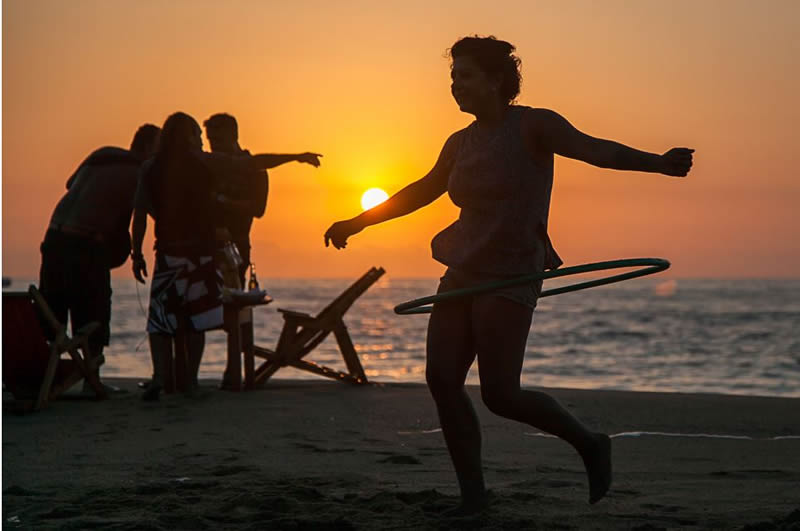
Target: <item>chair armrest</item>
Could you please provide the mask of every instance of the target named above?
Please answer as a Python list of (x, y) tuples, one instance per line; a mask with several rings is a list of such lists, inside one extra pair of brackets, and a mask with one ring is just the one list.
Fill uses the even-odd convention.
[(278, 309), (278, 312), (282, 313), (285, 319), (292, 318), (300, 319), (309, 318), (314, 318), (309, 314), (305, 313), (286, 309)]

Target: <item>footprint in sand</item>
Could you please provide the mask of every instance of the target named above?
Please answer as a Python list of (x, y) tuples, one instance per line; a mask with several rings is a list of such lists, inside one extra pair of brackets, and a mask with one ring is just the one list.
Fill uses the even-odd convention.
[(710, 472), (709, 475), (717, 477), (747, 479), (756, 479), (789, 477), (793, 474), (785, 470), (767, 469), (752, 469), (750, 470), (740, 470), (718, 471)]
[(642, 492), (631, 489), (620, 489), (612, 488), (610, 492), (612, 495), (633, 496), (637, 496), (642, 494)]
[(685, 507), (668, 505), (663, 505), (655, 503), (642, 503), (640, 507), (651, 510), (666, 512), (671, 513), (687, 509)]
[(580, 486), (581, 484), (576, 482), (563, 480), (558, 480), (554, 479), (552, 480), (546, 480), (541, 482), (543, 486), (554, 488), (559, 488)]
[(352, 448), (325, 448), (312, 444), (296, 442), (295, 441), (294, 446), (298, 448), (310, 450), (314, 452), (321, 453), (344, 453), (353, 452), (356, 450)]
[(409, 455), (393, 454), (383, 459), (376, 461), (379, 463), (400, 464), (404, 464), (419, 465), (423, 463), (416, 458)]

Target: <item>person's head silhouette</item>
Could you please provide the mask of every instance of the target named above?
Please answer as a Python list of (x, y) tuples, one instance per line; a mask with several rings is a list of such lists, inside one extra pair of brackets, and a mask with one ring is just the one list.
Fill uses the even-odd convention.
[(207, 138), (212, 152), (235, 153), (240, 150), (238, 143), (238, 125), (236, 119), (232, 116), (226, 113), (219, 113), (211, 116), (204, 123)]
[(169, 116), (164, 123), (162, 129), (157, 150), (159, 154), (173, 154), (180, 151), (198, 151), (202, 150), (202, 145), (201, 130), (196, 120), (186, 113), (180, 112), (176, 112)]
[(519, 67), (522, 61), (514, 55), (515, 47), (507, 42), (499, 40), (492, 36), (486, 37), (473, 36), (460, 39), (447, 51), (452, 60), (451, 69), (451, 91), (461, 110), (473, 114), (479, 114), (488, 106), (503, 106), (511, 104), (520, 92), (521, 75)]
[(153, 124), (144, 124), (137, 130), (131, 143), (130, 150), (132, 153), (142, 159), (145, 159), (153, 155), (158, 145), (161, 129)]

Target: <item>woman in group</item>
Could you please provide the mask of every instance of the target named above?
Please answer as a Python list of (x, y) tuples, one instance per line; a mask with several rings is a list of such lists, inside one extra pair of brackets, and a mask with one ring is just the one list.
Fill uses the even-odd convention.
[[(562, 263), (546, 234), (555, 154), (579, 160), (599, 167), (686, 176), (692, 164), (692, 149), (674, 148), (661, 155), (640, 151), (615, 142), (585, 135), (552, 110), (513, 105), (520, 87), (519, 61), (511, 44), (491, 37), (463, 37), (451, 47), (451, 92), (461, 111), (476, 116), (472, 124), (448, 137), (432, 170), (381, 204), (349, 220), (335, 222), (325, 234), (325, 244), (345, 248), (348, 238), (367, 227), (411, 213), (446, 193), (461, 210), (458, 220), (436, 235), (431, 244), (434, 259), (448, 266), (438, 288), (439, 293), (556, 268)], [(464, 388), (465, 377), (477, 354), (482, 400), (491, 411), (503, 417), (520, 421), (569, 442), (582, 458), (589, 480), (589, 503), (595, 503), (605, 495), (611, 484), (611, 444), (608, 435), (591, 431), (547, 393), (520, 389), (520, 374), (533, 313), (541, 288), (541, 281), (533, 285), (517, 286), (434, 304), (428, 325), (426, 380), (436, 404), (443, 434), (458, 477), (462, 500), (456, 514), (480, 510), (488, 504), (481, 463), (481, 437), (478, 419)]]
[[(223, 328), (223, 308), (222, 293), (224, 274), (223, 249), (236, 249), (229, 243), (230, 235), (225, 226), (223, 214), (230, 206), (231, 200), (220, 192), (233, 177), (271, 168), (286, 161), (287, 155), (206, 153), (202, 149), (201, 129), (194, 118), (182, 112), (176, 112), (168, 117), (163, 126), (156, 154), (143, 170), (138, 183), (132, 227), (132, 267), (135, 278), (142, 284), (147, 273), (142, 247), (148, 214), (155, 220), (155, 259), (147, 326), (153, 364), (153, 380), (142, 396), (145, 401), (157, 400), (164, 383), (165, 362), (170, 358), (174, 342), (177, 356), (185, 353), (188, 370), (187, 394), (194, 395), (197, 390), (197, 378), (205, 342), (204, 331)], [(320, 154), (302, 153), (291, 159), (318, 167)], [(229, 264), (236, 277), (238, 264)], [(237, 251), (230, 251), (230, 259), (238, 258)]]

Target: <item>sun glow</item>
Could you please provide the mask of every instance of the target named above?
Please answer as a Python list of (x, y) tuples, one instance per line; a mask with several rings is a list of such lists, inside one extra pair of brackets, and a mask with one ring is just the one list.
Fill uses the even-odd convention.
[(371, 188), (364, 192), (361, 198), (361, 205), (364, 210), (368, 210), (385, 201), (389, 196), (385, 191), (379, 188)]

